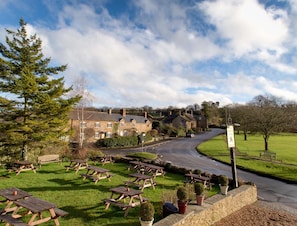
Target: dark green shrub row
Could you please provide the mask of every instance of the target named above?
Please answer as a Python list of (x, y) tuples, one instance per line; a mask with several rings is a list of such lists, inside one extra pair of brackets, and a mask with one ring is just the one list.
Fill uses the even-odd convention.
[(99, 147), (105, 147), (109, 148), (116, 147), (128, 147), (135, 146), (139, 144), (139, 138), (136, 136), (129, 136), (127, 137), (121, 137), (111, 138), (101, 139), (96, 142), (96, 146)]

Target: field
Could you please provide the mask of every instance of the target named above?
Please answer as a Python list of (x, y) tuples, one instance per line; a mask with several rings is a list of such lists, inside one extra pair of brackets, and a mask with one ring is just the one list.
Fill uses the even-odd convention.
[[(17, 176), (13, 173), (8, 174), (5, 169), (0, 169), (0, 189), (10, 187), (17, 187), (26, 191), (39, 198), (55, 203), (60, 208), (68, 212), (68, 216), (60, 218), (60, 224), (66, 226), (80, 226), (119, 225), (128, 226), (139, 225), (138, 213), (139, 209), (138, 207), (130, 209), (128, 216), (124, 218), (124, 212), (117, 207), (111, 206), (107, 211), (102, 200), (110, 196), (110, 188), (123, 185), (123, 182), (128, 180), (130, 171), (127, 170), (127, 164), (122, 163), (106, 164), (103, 168), (109, 169), (113, 175), (110, 182), (107, 180), (102, 180), (95, 184), (90, 180), (82, 180), (80, 173), (86, 172), (83, 170), (77, 174), (72, 170), (66, 172), (64, 167), (67, 163), (60, 164), (58, 163), (50, 163), (52, 164), (42, 165), (35, 175), (32, 171), (22, 172)], [(184, 175), (170, 173), (166, 173), (165, 177), (158, 177), (154, 180), (157, 183), (155, 191), (151, 188), (145, 188), (143, 197), (148, 198), (153, 204), (155, 208), (155, 222), (162, 218), (162, 200), (172, 196), (174, 199), (177, 186), (183, 185)], [(215, 194), (218, 190), (214, 189), (209, 195)], [(42, 225), (53, 225), (53, 222)], [(191, 193), (192, 199), (195, 193)]]
[[(264, 141), (262, 135), (248, 135), (246, 142), (244, 139), (243, 134), (235, 134), (235, 141), (237, 149), (236, 156), (236, 160), (237, 166), (252, 171), (258, 172), (265, 175), (296, 183), (297, 181), (297, 151), (296, 147), (297, 135), (284, 133), (276, 135), (270, 137), (269, 142), (269, 152), (273, 152), (276, 153), (276, 160), (272, 160), (265, 158), (260, 158), (260, 153), (264, 151)], [(225, 135), (220, 135), (198, 146), (198, 151), (206, 155), (223, 162), (230, 163), (229, 151), (227, 147)]]

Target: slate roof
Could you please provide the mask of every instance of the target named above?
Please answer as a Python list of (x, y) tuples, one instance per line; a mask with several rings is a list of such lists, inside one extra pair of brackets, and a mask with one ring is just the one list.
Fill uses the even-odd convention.
[(176, 118), (182, 119), (186, 121), (196, 121), (195, 117), (193, 115), (189, 114), (179, 115), (181, 114), (172, 114), (174, 115), (170, 115), (164, 119), (163, 120), (164, 123), (169, 124), (173, 122), (173, 120), (178, 119)]
[[(84, 111), (84, 115), (83, 113), (84, 119), (86, 121), (101, 121), (118, 122), (122, 119), (123, 119), (127, 122), (129, 122), (135, 119), (137, 123), (146, 123), (148, 119), (143, 116), (134, 115), (130, 115), (126, 114), (125, 118), (122, 114), (114, 114), (112, 113), (110, 114), (106, 112), (88, 111)], [(80, 111), (75, 110), (70, 113), (70, 119), (75, 120), (81, 120), (82, 112)]]

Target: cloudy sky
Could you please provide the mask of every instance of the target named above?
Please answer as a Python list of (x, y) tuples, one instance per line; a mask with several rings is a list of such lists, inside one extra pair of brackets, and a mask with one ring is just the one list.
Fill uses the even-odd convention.
[(155, 108), (171, 106), (182, 107), (205, 101), (219, 101), (221, 106), (233, 103), (246, 103), (259, 94), (277, 96), (287, 100), (297, 101), (297, 0), (122, 0), (0, 0), (0, 42), (5, 43), (5, 28), (17, 30), (21, 16), (28, 24), (28, 32), (37, 34), (43, 40), (43, 52), (46, 57), (51, 57), (53, 65), (68, 64), (68, 70), (63, 73), (67, 86), (74, 85), (83, 78), (86, 90), (94, 107), (141, 107), (147, 105)]

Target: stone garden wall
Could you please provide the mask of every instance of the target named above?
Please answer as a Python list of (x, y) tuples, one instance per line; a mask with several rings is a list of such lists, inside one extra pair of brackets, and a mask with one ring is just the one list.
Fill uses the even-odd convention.
[(250, 185), (243, 185), (238, 188), (229, 191), (227, 195), (223, 195), (219, 194), (206, 199), (203, 206), (194, 205), (194, 203), (187, 206), (186, 214), (172, 214), (162, 220), (155, 223), (154, 226), (185, 226), (189, 225), (194, 226), (194, 225), (205, 226), (211, 225), (216, 222), (225, 217), (247, 205), (251, 204), (257, 201), (257, 191), (256, 186)]

